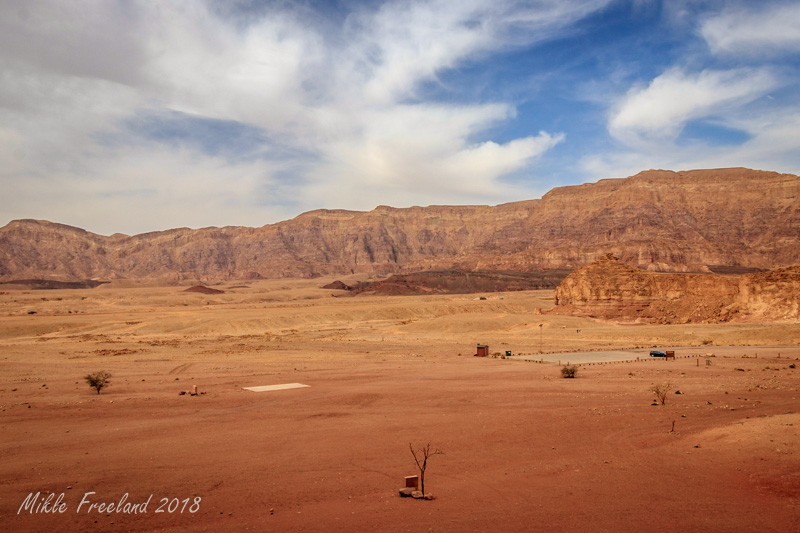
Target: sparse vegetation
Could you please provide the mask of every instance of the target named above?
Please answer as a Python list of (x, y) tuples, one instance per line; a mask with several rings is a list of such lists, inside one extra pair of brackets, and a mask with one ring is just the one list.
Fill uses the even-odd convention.
[(666, 382), (659, 384), (654, 384), (650, 389), (656, 396), (657, 400), (659, 401), (662, 406), (666, 404), (666, 398), (668, 394), (672, 389), (672, 386), (670, 382)]
[(426, 445), (422, 446), (419, 450), (415, 450), (412, 444), (409, 442), (409, 447), (414, 458), (416, 464), (420, 472), (420, 489), (423, 495), (425, 495), (424, 480), (427, 467), (427, 463), (430, 457), (434, 455), (444, 454), (444, 452), (438, 449), (432, 449), (430, 441)]
[(578, 365), (567, 365), (561, 368), (561, 373), (563, 378), (575, 378), (578, 371)]
[(91, 387), (97, 390), (97, 394), (99, 395), (101, 390), (106, 387), (110, 385), (111, 374), (105, 371), (98, 371), (98, 372), (87, 374), (84, 379), (89, 385)]

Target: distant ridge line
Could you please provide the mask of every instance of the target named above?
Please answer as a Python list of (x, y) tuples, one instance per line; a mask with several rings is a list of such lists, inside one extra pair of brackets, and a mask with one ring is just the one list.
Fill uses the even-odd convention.
[(800, 179), (796, 175), (739, 168), (684, 171), (649, 170), (633, 176), (553, 189), (538, 200), (525, 200), (498, 205), (442, 206), (399, 208), (380, 206), (371, 211), (314, 210), (289, 220), (256, 228), (233, 226), (196, 229), (178, 228), (131, 236), (120, 234), (104, 236), (63, 224), (28, 219), (12, 221), (0, 230), (0, 281), (19, 279), (45, 279), (70, 282), (92, 279), (154, 279), (176, 282), (187, 280), (214, 282), (240, 279), (311, 278), (327, 275), (410, 273), (429, 270), (510, 271), (572, 270), (611, 253), (632, 266), (657, 272), (709, 272), (716, 269), (753, 271), (800, 264)]

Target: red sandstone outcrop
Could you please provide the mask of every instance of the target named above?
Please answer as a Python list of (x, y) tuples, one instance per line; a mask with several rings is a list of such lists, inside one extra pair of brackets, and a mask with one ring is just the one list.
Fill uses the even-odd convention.
[(718, 266), (729, 268), (773, 268), (800, 264), (800, 178), (793, 175), (734, 168), (683, 172), (647, 171), (628, 178), (553, 189), (541, 199), (493, 206), (436, 206), (399, 209), (382, 206), (368, 212), (321, 210), (305, 213), (291, 220), (258, 228), (236, 227), (193, 229), (183, 228), (131, 236), (123, 235), (102, 236), (77, 228), (44, 221), (17, 220), (0, 229), (0, 279), (51, 279), (69, 281), (90, 279), (145, 278), (210, 281), (364, 273), (384, 275), (429, 270), (525, 270), (574, 269), (611, 253), (630, 264), (653, 271), (706, 272)]
[(741, 277), (737, 299), (737, 304), (742, 314), (762, 319), (773, 320), (800, 320), (800, 267), (788, 267), (760, 273), (746, 274)]
[(321, 288), (325, 289), (342, 290), (348, 291), (352, 290), (352, 287), (337, 279), (336, 281), (322, 286)]
[(800, 320), (800, 267), (790, 267), (767, 272), (739, 275), (664, 273), (648, 272), (631, 267), (610, 254), (600, 260), (574, 271), (555, 290), (556, 307), (551, 311), (556, 314), (572, 314), (610, 320), (668, 324), (677, 323), (711, 323), (735, 320)]

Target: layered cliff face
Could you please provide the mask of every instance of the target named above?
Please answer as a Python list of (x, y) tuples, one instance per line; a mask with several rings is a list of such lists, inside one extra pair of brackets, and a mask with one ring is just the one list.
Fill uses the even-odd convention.
[(653, 271), (707, 271), (708, 265), (736, 265), (765, 268), (798, 264), (797, 246), (800, 242), (800, 180), (796, 176), (736, 168), (680, 172), (647, 171), (625, 179), (603, 180), (597, 183), (555, 189), (547, 194), (525, 220), (503, 230), (506, 239), (489, 241), (483, 248), (488, 251), (516, 252), (514, 257), (502, 257), (504, 261), (526, 262), (540, 266), (578, 267), (612, 253), (627, 263)]
[(770, 320), (800, 320), (800, 267), (787, 267), (765, 272), (742, 275), (736, 302), (742, 314)]
[(369, 212), (319, 210), (306, 213), (288, 221), (256, 228), (234, 227), (171, 230), (132, 236), (121, 235), (103, 236), (59, 224), (30, 220), (13, 221), (0, 230), (0, 280), (43, 278), (64, 280), (129, 278), (198, 279), (209, 281), (360, 273), (385, 274), (437, 269), (498, 270), (573, 269), (612, 253), (629, 264), (654, 271), (704, 272), (712, 266), (770, 268), (800, 264), (800, 177), (740, 168), (683, 172), (647, 171), (628, 178), (554, 189), (541, 199), (494, 206), (438, 206), (397, 209), (383, 206)]
[(712, 323), (736, 320), (800, 320), (800, 267), (790, 267), (767, 272), (741, 275), (658, 273), (638, 270), (610, 255), (573, 272), (556, 288), (554, 313), (579, 315), (611, 320), (667, 324), (678, 323)]

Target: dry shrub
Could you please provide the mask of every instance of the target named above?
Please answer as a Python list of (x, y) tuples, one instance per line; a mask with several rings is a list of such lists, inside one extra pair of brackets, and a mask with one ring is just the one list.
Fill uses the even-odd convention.
[(672, 390), (672, 386), (670, 382), (667, 382), (659, 384), (654, 384), (649, 390), (654, 393), (662, 406), (665, 405), (666, 401), (667, 394)]
[(111, 374), (105, 371), (98, 371), (98, 372), (87, 374), (84, 378), (89, 385), (89, 386), (96, 389), (99, 396), (101, 389), (110, 385), (109, 381), (111, 377)]
[(578, 371), (578, 365), (567, 365), (561, 368), (561, 373), (563, 378), (575, 378)]

